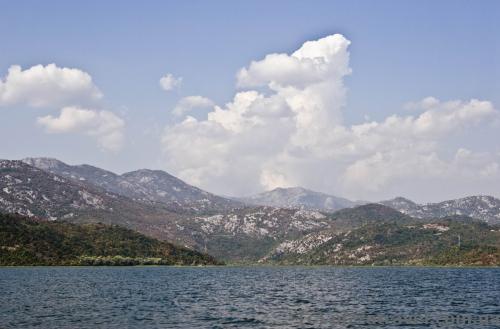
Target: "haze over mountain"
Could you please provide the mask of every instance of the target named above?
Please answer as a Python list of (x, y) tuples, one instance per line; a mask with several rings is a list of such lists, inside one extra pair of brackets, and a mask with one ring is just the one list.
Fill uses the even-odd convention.
[(327, 211), (331, 212), (345, 208), (352, 207), (360, 204), (343, 198), (309, 190), (301, 187), (293, 187), (289, 188), (277, 188), (270, 191), (260, 193), (252, 196), (237, 199), (248, 204), (263, 205), (268, 206), (290, 208), (301, 208), (305, 209)]

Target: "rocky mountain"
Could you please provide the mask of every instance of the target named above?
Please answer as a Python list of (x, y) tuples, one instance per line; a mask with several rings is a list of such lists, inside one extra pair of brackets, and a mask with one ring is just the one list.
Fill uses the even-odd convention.
[(37, 217), (50, 219), (67, 218), (75, 217), (75, 213), (92, 212), (112, 212), (114, 208), (116, 199), (112, 196), (101, 193), (77, 182), (71, 182), (64, 178), (25, 164), (20, 161), (13, 161), (1, 160), (0, 165), (0, 203), (3, 212), (16, 213), (32, 217)]
[(481, 265), (500, 265), (500, 229), (490, 226), (483, 222), (453, 218), (443, 218), (439, 222), (411, 224), (405, 223), (381, 223), (364, 225), (351, 230), (340, 232), (329, 229), (308, 234), (298, 239), (285, 241), (278, 245), (274, 250), (261, 260), (261, 262), (280, 264), (325, 265)]
[[(421, 259), (429, 260), (429, 254), (415, 252), (409, 256), (401, 258), (395, 257), (407, 250), (422, 250), (435, 243), (436, 234), (424, 235), (418, 245), (393, 246), (382, 241), (403, 241), (413, 234), (432, 229), (445, 232), (439, 218), (451, 215), (448, 219), (457, 225), (479, 225), (485, 221), (494, 225), (498, 214), (497, 199), (490, 197), (473, 197), (428, 205), (419, 205), (408, 200), (400, 198), (378, 204), (366, 204), (354, 207), (354, 203), (331, 206), (324, 195), (302, 189), (280, 189), (268, 192), (277, 196), (270, 198), (275, 206), (247, 205), (219, 197), (191, 186), (162, 171), (140, 170), (120, 175), (87, 165), (71, 166), (53, 159), (39, 158), (22, 161), (0, 160), (0, 212), (21, 214), (33, 218), (42, 218), (58, 222), (62, 221), (80, 224), (99, 223), (118, 225), (160, 240), (167, 241), (212, 255), (219, 259), (233, 263), (253, 263), (257, 261), (285, 263), (352, 264), (369, 264), (370, 260), (364, 261), (364, 244), (360, 244), (363, 239), (372, 239), (369, 246), (379, 241), (378, 247), (369, 250), (381, 252), (386, 248), (393, 250), (380, 258), (371, 252), (367, 254), (378, 263), (393, 257), (395, 263)], [(337, 258), (330, 258), (340, 251), (339, 243), (345, 252)], [(337, 241), (335, 245), (327, 248), (329, 241)], [(482, 222), (473, 222), (472, 217), (479, 218)], [(334, 207), (344, 208), (333, 212)], [(359, 240), (349, 240), (357, 236)], [(438, 255), (432, 250), (433, 257)]]
[(400, 197), (390, 200), (379, 202), (382, 204), (390, 207), (403, 213), (416, 218), (440, 218), (453, 215), (463, 215), (482, 220), (491, 224), (500, 224), (500, 200), (491, 196), (472, 196), (463, 198), (445, 201), (437, 203), (419, 204), (407, 199)]
[(4, 266), (35, 265), (148, 265), (214, 265), (218, 263), (215, 259), (207, 255), (148, 237), (134, 231), (117, 226), (111, 226), (100, 224), (93, 224), (77, 225), (62, 221), (42, 221), (14, 215), (8, 215), (0, 214), (0, 265)]
[(296, 208), (331, 212), (346, 208), (352, 207), (359, 204), (355, 202), (342, 198), (318, 192), (313, 191), (300, 187), (295, 187), (291, 188), (278, 188), (252, 196), (237, 199), (247, 204), (287, 208)]
[(143, 169), (119, 175), (90, 165), (68, 165), (56, 159), (48, 158), (25, 158), (23, 162), (38, 168), (72, 180), (98, 187), (106, 191), (127, 197), (137, 201), (149, 203), (162, 203), (169, 206), (171, 210), (184, 212), (189, 211), (194, 213), (207, 212), (218, 212), (228, 210), (242, 205), (235, 201), (220, 197), (190, 185), (164, 171)]
[(175, 221), (179, 229), (183, 231), (189, 231), (196, 242), (198, 250), (207, 251), (215, 257), (222, 260), (254, 263), (263, 258), (284, 243), (292, 241), (300, 241), (304, 238), (311, 237), (307, 244), (322, 242), (322, 232), (328, 232), (339, 234), (366, 225), (374, 225), (388, 223), (404, 223), (409, 225), (422, 222), (417, 219), (412, 218), (393, 209), (379, 204), (370, 204), (341, 210), (332, 214), (303, 209), (265, 207), (265, 206), (236, 209), (230, 213), (210, 216), (200, 216), (194, 217), (187, 221), (181, 218)]
[(266, 255), (270, 250), (282, 241), (299, 237), (305, 234), (327, 228), (331, 225), (331, 220), (323, 214), (315, 211), (268, 207), (263, 207), (234, 209), (231, 213), (209, 216), (200, 216), (192, 218), (188, 221), (181, 219), (175, 222), (181, 230), (190, 232), (197, 243), (197, 249), (208, 252), (215, 257), (222, 260), (244, 262), (254, 262)]
[(124, 173), (121, 177), (134, 186), (140, 186), (145, 192), (143, 196), (134, 199), (152, 201), (187, 207), (196, 212), (215, 212), (226, 211), (236, 207), (243, 206), (239, 202), (218, 196), (190, 185), (175, 177), (161, 170), (156, 170), (142, 169), (132, 172)]
[(146, 189), (139, 185), (136, 185), (128, 181), (119, 175), (90, 165), (69, 165), (56, 159), (50, 158), (26, 158), (21, 161), (27, 164), (45, 171), (50, 172), (59, 176), (79, 182), (83, 184), (87, 183), (91, 185), (116, 194), (126, 196), (130, 198), (137, 198), (144, 197), (147, 193)]
[(138, 202), (123, 196), (111, 193), (81, 181), (69, 179), (29, 165), (21, 161), (1, 160), (0, 165), (0, 212), (7, 213), (15, 213), (34, 218), (41, 218), (51, 220), (64, 220), (78, 223), (97, 222), (120, 225), (163, 240), (174, 240), (183, 245), (188, 244), (192, 241), (183, 236), (179, 237), (176, 233), (175, 226), (172, 221), (181, 216), (160, 205), (153, 206)]
[[(234, 208), (215, 214), (192, 213), (183, 209), (173, 212), (170, 206), (159, 203), (146, 203), (104, 190), (102, 185), (92, 186), (88, 172), (99, 172), (98, 168), (78, 167), (82, 172), (70, 171), (56, 162), (51, 162), (51, 166), (40, 169), (21, 161), (6, 161), (0, 161), (0, 212), (21, 214), (34, 218), (42, 218), (57, 221), (69, 221), (75, 223), (101, 223), (119, 225), (159, 239), (173, 242), (180, 245), (203, 251), (229, 261), (254, 261), (262, 257), (276, 244), (285, 239), (294, 238), (317, 229), (325, 229), (330, 221), (325, 215), (315, 211), (292, 209), (281, 209), (270, 207), (248, 207)], [(160, 178), (159, 182), (144, 180), (140, 183), (152, 187), (163, 184)], [(134, 179), (141, 181), (141, 177), (156, 177), (142, 173), (131, 180), (131, 184), (135, 184)], [(64, 172), (64, 176), (53, 174), (55, 164)]]

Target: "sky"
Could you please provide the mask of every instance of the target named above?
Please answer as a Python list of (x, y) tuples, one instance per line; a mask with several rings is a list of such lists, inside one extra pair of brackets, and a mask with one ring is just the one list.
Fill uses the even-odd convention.
[(42, 156), (54, 157), (71, 164), (87, 163), (119, 173), (141, 168), (162, 169), (194, 185), (222, 195), (244, 196), (279, 187), (299, 186), (352, 199), (377, 201), (401, 195), (423, 203), (478, 194), (500, 195), (500, 3), (496, 1), (232, 1), (132, 2), (4, 1), (0, 15), (0, 158), (13, 159)]

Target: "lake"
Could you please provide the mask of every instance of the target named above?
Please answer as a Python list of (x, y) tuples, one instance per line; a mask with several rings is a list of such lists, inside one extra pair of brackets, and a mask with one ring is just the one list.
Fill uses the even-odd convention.
[(0, 268), (0, 328), (347, 328), (423, 328), (417, 324), (425, 324), (429, 327), (470, 328), (500, 328), (500, 268), (353, 268), (331, 267), (212, 267), (200, 268), (186, 267), (19, 267), (15, 268)]

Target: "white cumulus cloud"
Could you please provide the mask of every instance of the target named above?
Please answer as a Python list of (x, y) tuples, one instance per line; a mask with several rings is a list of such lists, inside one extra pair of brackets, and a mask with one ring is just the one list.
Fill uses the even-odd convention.
[(118, 151), (123, 146), (124, 136), (124, 131), (125, 121), (113, 113), (108, 111), (100, 111), (76, 107), (64, 107), (58, 116), (54, 117), (50, 115), (37, 118), (37, 123), (44, 128), (47, 133), (75, 133), (82, 134), (93, 137), (101, 148), (108, 151)]
[(347, 48), (351, 42), (339, 34), (335, 34), (316, 41), (309, 41), (303, 44), (302, 47), (290, 55), (284, 54), (269, 54), (263, 60), (251, 62), (248, 68), (242, 68), (237, 75), (238, 86), (243, 87), (253, 87), (267, 85), (278, 85), (282, 87), (294, 87), (303, 88), (308, 85), (327, 80), (337, 79), (351, 73), (349, 66), (349, 55)]
[(195, 95), (191, 96), (184, 97), (179, 100), (172, 112), (176, 115), (180, 116), (189, 112), (197, 108), (209, 108), (214, 106), (215, 104), (211, 99), (202, 96)]
[(98, 88), (94, 85), (92, 78), (89, 74), (81, 70), (73, 68), (65, 68), (58, 67), (54, 64), (45, 65), (37, 65), (24, 70), (19, 65), (14, 65), (10, 67), (6, 76), (0, 80), (0, 106), (15, 105), (26, 105), (34, 107), (58, 107), (79, 104), (88, 104), (100, 99), (102, 95)]
[[(432, 96), (405, 106), (413, 112), (391, 115), (382, 120), (346, 126), (342, 117), (346, 107), (346, 90), (343, 79), (351, 73), (348, 48), (351, 42), (341, 35), (335, 34), (318, 40), (306, 42), (292, 54), (271, 54), (251, 63), (237, 72), (237, 86), (242, 89), (236, 93), (232, 101), (224, 105), (214, 105), (204, 120), (187, 115), (187, 110), (174, 111), (178, 115), (186, 115), (179, 123), (167, 126), (162, 137), (163, 149), (167, 163), (166, 168), (188, 181), (215, 192), (230, 195), (241, 195), (282, 186), (301, 186), (355, 198), (379, 199), (400, 194), (409, 196), (418, 195), (425, 189), (431, 190), (424, 196), (444, 197), (455, 193), (476, 194), (480, 186), (487, 189), (480, 192), (494, 191), (494, 186), (500, 184), (499, 164), (500, 158), (498, 151), (478, 152), (464, 148), (450, 149), (451, 142), (468, 130), (487, 129), (489, 122), (499, 115), (491, 102), (473, 99), (466, 101), (442, 101)], [(447, 191), (444, 186), (451, 186)]]
[(182, 77), (177, 78), (171, 74), (169, 73), (168, 73), (159, 80), (159, 83), (162, 89), (166, 91), (169, 91), (175, 88), (180, 86), (182, 82)]

